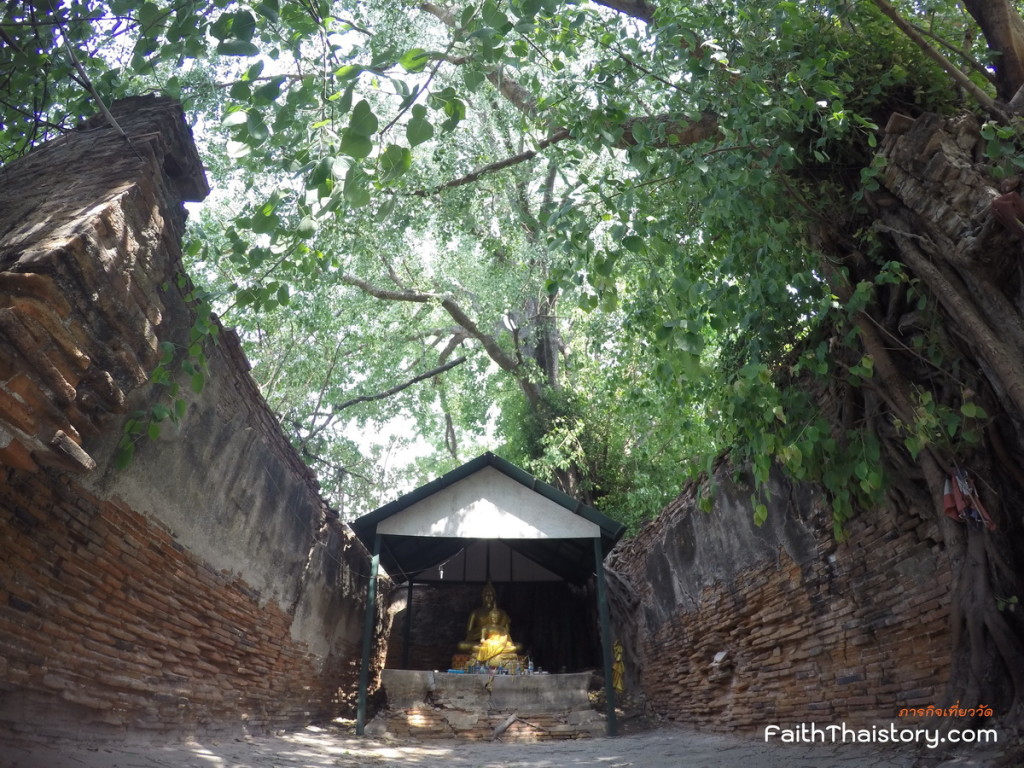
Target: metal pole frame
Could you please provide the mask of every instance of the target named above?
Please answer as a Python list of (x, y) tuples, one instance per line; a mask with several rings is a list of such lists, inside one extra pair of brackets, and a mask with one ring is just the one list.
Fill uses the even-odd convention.
[(612, 646), (606, 584), (603, 563), (602, 537), (594, 537), (595, 572), (597, 588), (597, 596), (605, 685), (606, 709), (606, 729), (607, 736), (612, 737), (616, 736), (617, 730), (615, 707), (615, 693), (612, 675)]
[(377, 584), (379, 568), (382, 535), (376, 532), (371, 560), (370, 576), (367, 591), (367, 599), (365, 616), (358, 692), (356, 733), (360, 736), (364, 735), (366, 721), (370, 659), (376, 615)]

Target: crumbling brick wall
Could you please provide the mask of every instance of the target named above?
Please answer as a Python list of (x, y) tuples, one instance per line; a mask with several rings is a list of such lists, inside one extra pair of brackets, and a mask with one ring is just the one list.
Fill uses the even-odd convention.
[(635, 538), (618, 546), (609, 559), (617, 630), (627, 648), (629, 686), (660, 716), (714, 730), (754, 730), (771, 723), (897, 723), (900, 708), (941, 704), (950, 665), (949, 594), (951, 575), (931, 510), (883, 509), (863, 513), (847, 523), (847, 539), (839, 544), (832, 534), (830, 509), (818, 493), (773, 475), (769, 517), (762, 529), (754, 526), (749, 487), (736, 482), (729, 467), (717, 471), (714, 509), (704, 513), (697, 505), (697, 485), (691, 485)]
[[(0, 731), (64, 734), (148, 730), (171, 733), (294, 725), (344, 712), (354, 702), (369, 563), (367, 552), (320, 498), (313, 475), (296, 456), (252, 381), (236, 337), (222, 328), (205, 346), (209, 364), (202, 393), (191, 397), (178, 425), (164, 424), (159, 438), (140, 440), (132, 464), (119, 470), (113, 459), (126, 414), (151, 407), (161, 388), (146, 384), (166, 341), (185, 349), (195, 317), (183, 291), (180, 245), (186, 216), (181, 201), (202, 199), (209, 190), (180, 106), (167, 99), (141, 98), (119, 103), (114, 113), (130, 144), (101, 119), (0, 170), (0, 596)], [(384, 612), (378, 613), (377, 636), (386, 630)]]

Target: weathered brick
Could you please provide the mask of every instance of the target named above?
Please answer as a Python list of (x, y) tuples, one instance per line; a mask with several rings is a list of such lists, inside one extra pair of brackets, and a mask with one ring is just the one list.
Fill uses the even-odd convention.
[[(249, 723), (275, 727), (338, 714), (354, 688), (359, 647), (335, 641), (330, 657), (317, 656), (292, 636), (292, 616), (266, 590), (237, 576), (233, 558), (201, 560), (176, 538), (159, 504), (138, 511), (118, 497), (118, 476), (101, 465), (87, 488), (67, 458), (53, 454), (48, 439), (59, 428), (75, 442), (107, 408), (116, 409), (114, 391), (140, 398), (160, 339), (187, 340), (193, 318), (172, 278), (181, 272), (182, 193), (201, 194), (197, 159), (179, 111), (166, 112), (167, 101), (139, 100), (122, 117), (121, 127), (149, 126), (133, 139), (137, 152), (125, 152), (122, 140), (107, 130), (78, 131), (7, 166), (0, 197), (0, 244), (6, 258), (0, 272), (0, 306), (20, 312), (19, 322), (35, 343), (16, 354), (0, 348), (0, 420), (47, 440), (30, 446), (12, 439), (0, 447), (0, 647), (0, 691), (33, 690), (32, 706), (0, 712), (0, 728), (40, 730), (52, 723), (98, 723), (165, 730)], [(235, 338), (227, 333), (210, 355), (210, 370), (221, 378), (211, 392), (210, 410), (244, 430), (277, 463), (276, 478), (300, 490), (311, 525), (308, 538), (288, 543), (302, 560), (313, 543), (323, 503), (316, 494), (313, 475), (295, 455), (249, 375)], [(350, 602), (349, 614), (362, 616), (356, 585), (310, 585)], [(10, 221), (11, 200), (34, 195), (37, 222)], [(344, 572), (366, 573), (368, 558), (359, 546), (343, 551)], [(203, 436), (198, 429), (187, 444), (164, 441), (143, 447), (182, 457)], [(11, 232), (38, 232), (42, 240), (11, 243), (6, 239)], [(120, 423), (94, 435), (112, 449)], [(164, 174), (165, 163), (188, 157), (176, 178)], [(78, 381), (80, 394), (95, 390), (91, 404), (73, 401)], [(287, 506), (282, 497), (264, 504), (275, 512)], [(225, 504), (248, 509), (249, 496)], [(87, 381), (109, 384), (106, 395)], [(136, 488), (126, 496), (139, 499), (147, 490)], [(214, 488), (219, 474), (211, 473), (207, 488)]]
[[(855, 723), (890, 716), (901, 702), (935, 703), (949, 674), (949, 566), (917, 524), (903, 525), (904, 516), (883, 513), (864, 514), (848, 523), (849, 539), (838, 546), (824, 527), (816, 532), (811, 567), (800, 567), (781, 546), (777, 558), (739, 569), (726, 579), (717, 573), (695, 590), (685, 583), (677, 586), (678, 593), (697, 593), (697, 610), (679, 609), (663, 623), (640, 633), (639, 664), (643, 694), (657, 713), (708, 727), (756, 728), (781, 715), (793, 721), (827, 718)], [(637, 584), (642, 606), (658, 597), (644, 581), (648, 558), (662, 557), (673, 526), (690, 514), (685, 494), (616, 559), (614, 567)], [(710, 654), (727, 650), (734, 666), (728, 687), (707, 682)], [(704, 513), (694, 514), (687, 530), (689, 536), (708, 537), (717, 535), (714, 530), (701, 530)], [(906, 578), (905, 565), (909, 560), (929, 574), (927, 578)]]

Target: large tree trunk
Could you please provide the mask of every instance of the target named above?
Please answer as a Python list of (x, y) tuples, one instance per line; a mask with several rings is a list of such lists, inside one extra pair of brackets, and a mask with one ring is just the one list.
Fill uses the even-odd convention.
[(995, 66), (998, 96), (1008, 102), (1024, 84), (1024, 22), (1014, 6), (1007, 0), (965, 0), (964, 5), (981, 28), (991, 50), (996, 56)]
[[(912, 282), (876, 284), (874, 300), (854, 318), (864, 350), (874, 361), (875, 376), (868, 388), (885, 407), (868, 408), (872, 398), (864, 394), (864, 416), (887, 442), (894, 496), (929, 498), (941, 528), (954, 575), (952, 617), (953, 663), (947, 703), (969, 708), (986, 705), (997, 709), (1008, 729), (1024, 728), (1024, 607), (1018, 603), (1024, 599), (1024, 527), (1020, 510), (1024, 509), (1024, 313), (1023, 245), (1011, 211), (1024, 210), (1014, 197), (1001, 196), (998, 184), (973, 154), (980, 141), (978, 123), (971, 115), (952, 121), (928, 114), (914, 121), (893, 119), (880, 150), (887, 160), (881, 183), (888, 193), (874, 196), (874, 227), (885, 250), (874, 258), (867, 258), (841, 236), (841, 227), (821, 234), (821, 246), (846, 269), (825, 268), (837, 296), (849, 296), (860, 281), (874, 281), (885, 261), (902, 262)], [(995, 527), (949, 519), (944, 509), (945, 482), (956, 468), (966, 469)], [(944, 408), (965, 418), (956, 434), (935, 430), (926, 448), (912, 461), (902, 443), (909, 433)], [(975, 404), (983, 407), (985, 415), (972, 420)], [(963, 728), (963, 719), (948, 724)]]

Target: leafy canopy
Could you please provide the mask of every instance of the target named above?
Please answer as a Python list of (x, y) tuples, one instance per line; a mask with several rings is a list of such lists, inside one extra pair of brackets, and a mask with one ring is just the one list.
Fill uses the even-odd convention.
[[(854, 368), (837, 368), (828, 340), (849, 330), (848, 315), (826, 282), (812, 234), (832, 209), (855, 210), (862, 169), (869, 167), (876, 126), (892, 110), (941, 105), (952, 99), (945, 81), (871, 5), (843, 2), (753, 2), (565, 3), (554, 0), (488, 0), (456, 4), (306, 0), (76, 0), (6, 6), (0, 62), (4, 86), (0, 145), (9, 160), (121, 96), (154, 90), (180, 98), (194, 121), (216, 193), (191, 228), (190, 271), (228, 322), (239, 328), (268, 402), (336, 501), (354, 514), (392, 497), (396, 484), (421, 482), (487, 446), (634, 523), (659, 509), (684, 480), (725, 448), (751, 461), (762, 484), (773, 459), (832, 488), (839, 524), (857, 496), (881, 490), (876, 441), (834, 436), (809, 389), (784, 386), (793, 376), (871, 377), (871, 359)], [(415, 433), (432, 448), (401, 468), (392, 455)], [(929, 5), (936, 34), (959, 23), (953, 3)], [(402, 434), (375, 444), (364, 437), (397, 419)]]

